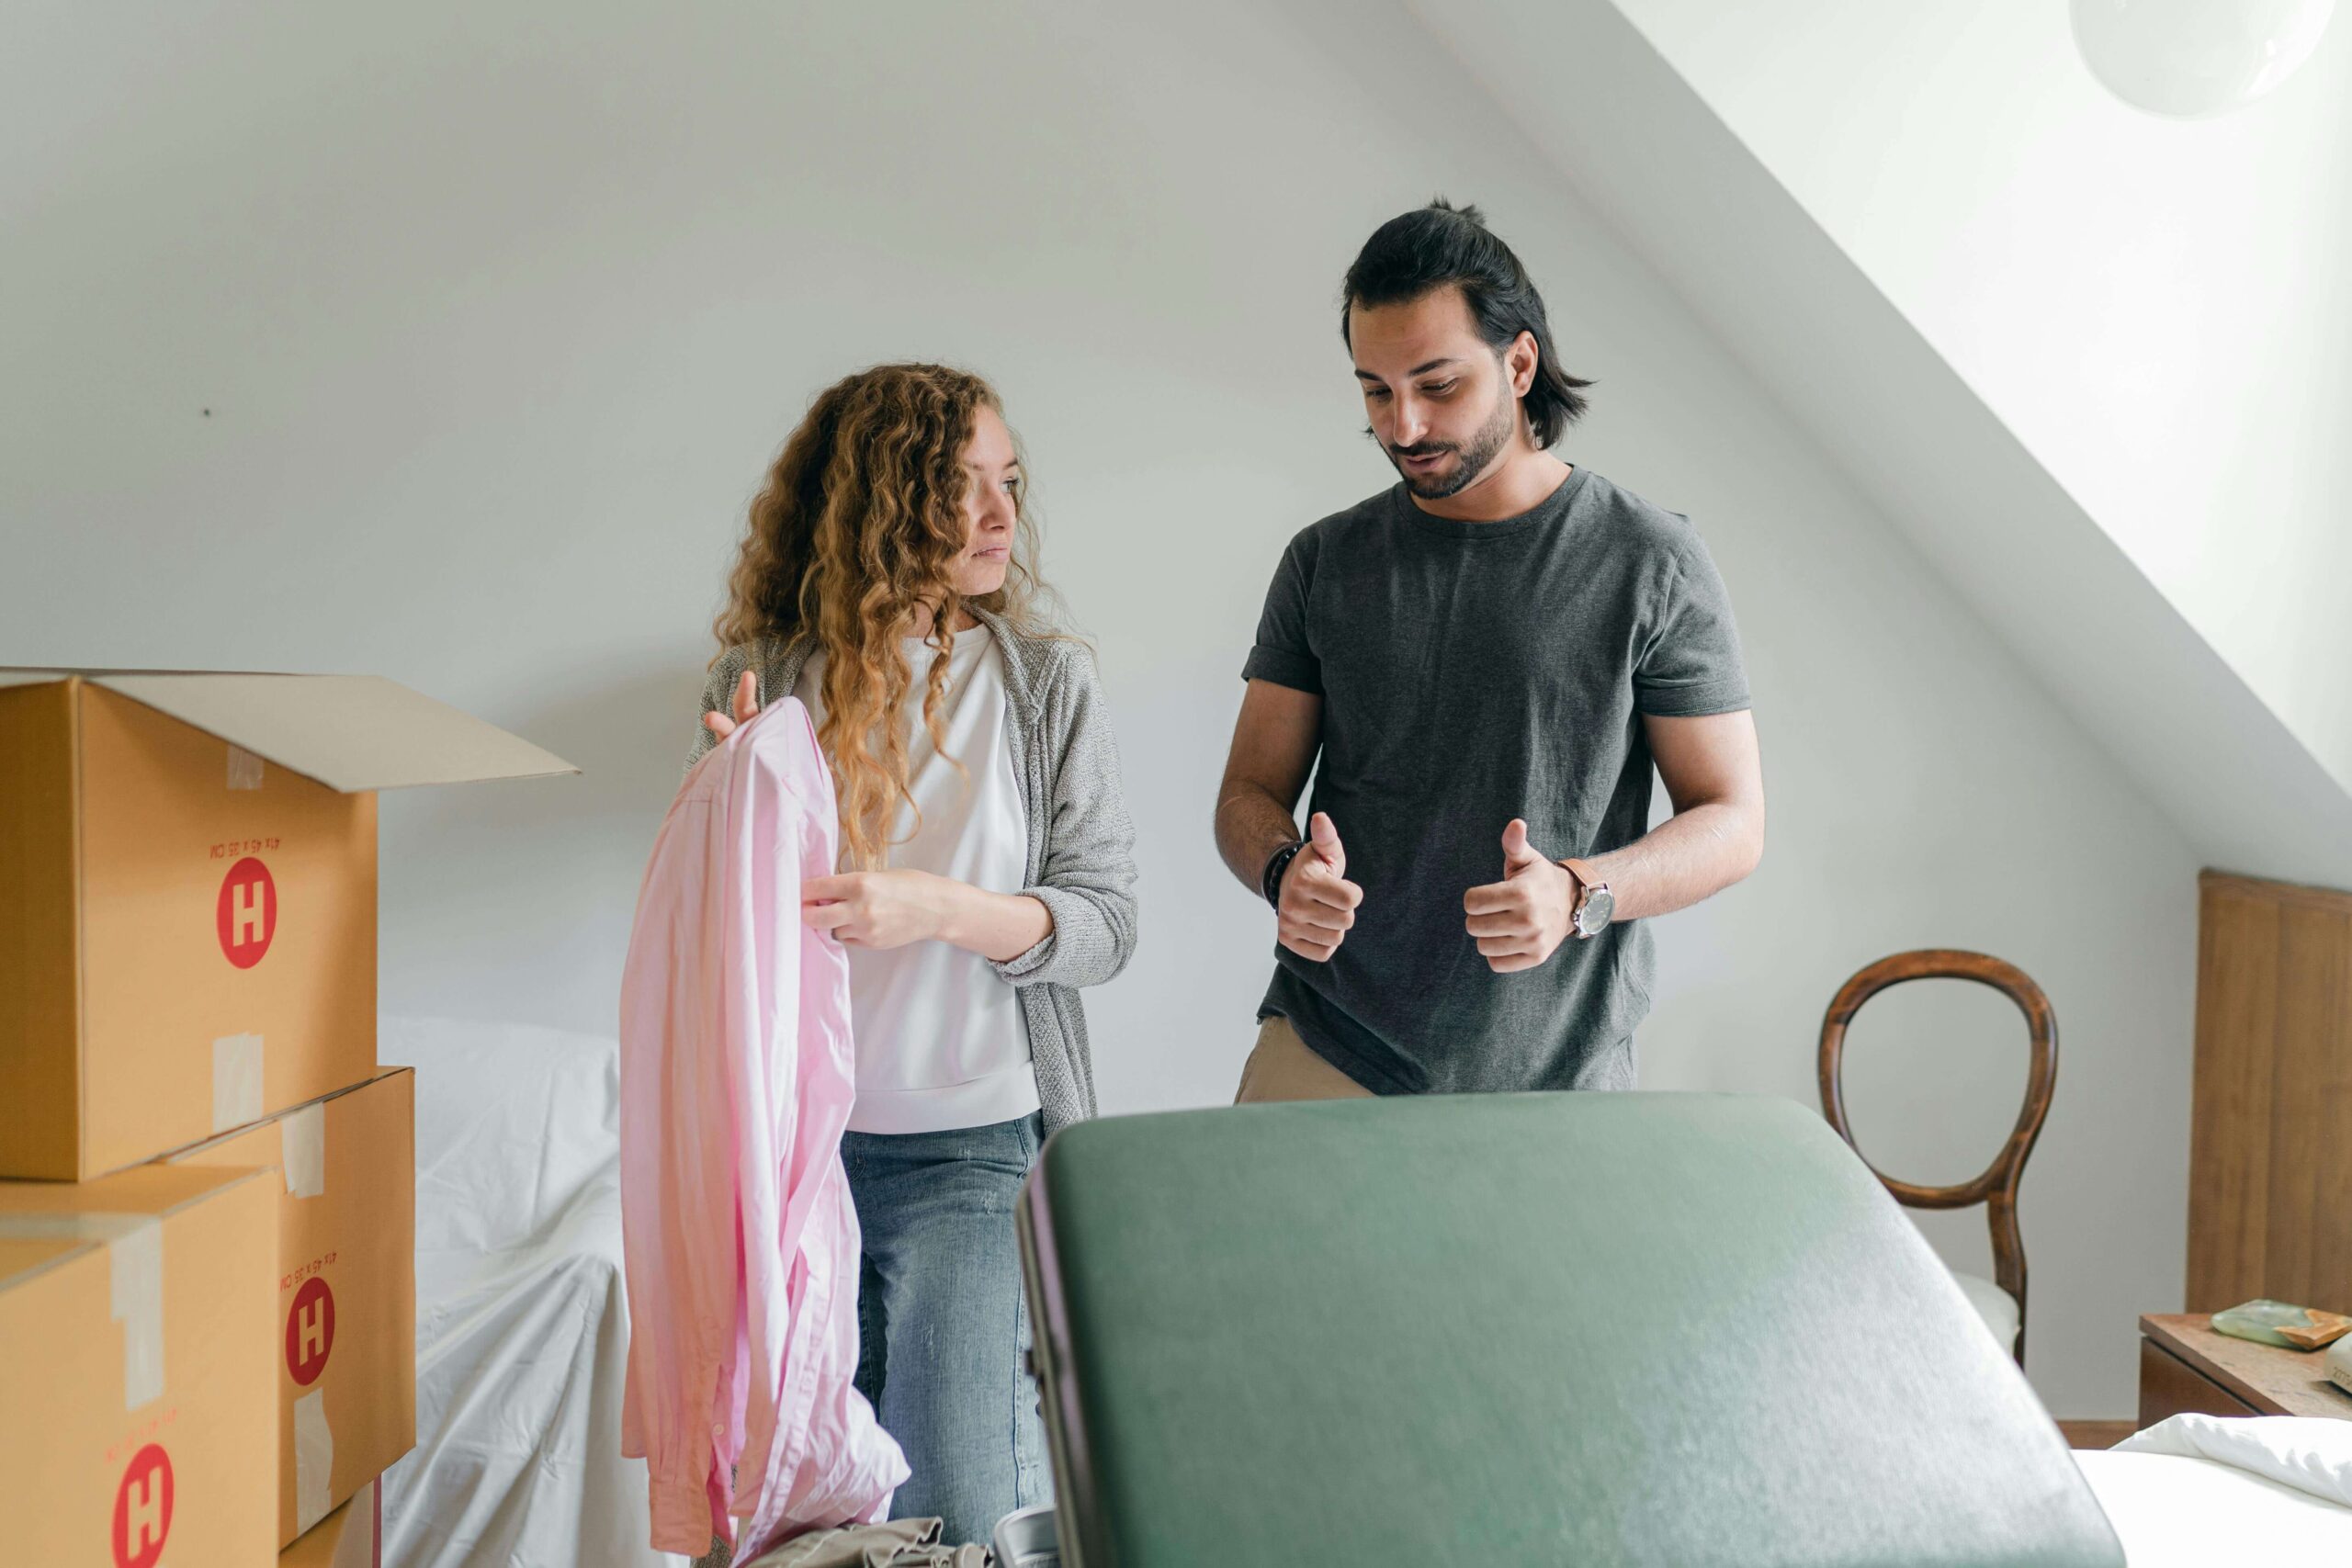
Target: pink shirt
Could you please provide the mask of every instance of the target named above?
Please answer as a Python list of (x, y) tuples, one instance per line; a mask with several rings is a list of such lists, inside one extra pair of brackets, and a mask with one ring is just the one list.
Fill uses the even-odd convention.
[(860, 1234), (838, 1150), (854, 1090), (848, 967), (842, 948), (799, 921), (799, 881), (834, 870), (837, 812), (831, 780), (804, 706), (789, 698), (773, 704), (697, 761), (663, 819), (641, 887), (621, 989), (620, 1167), (627, 1292), (632, 1322), (623, 1417), (623, 1454), (648, 1459), (654, 1549), (702, 1555), (715, 1534), (737, 1542), (728, 1516), (743, 1516), (739, 1559), (806, 1529), (881, 1519), (909, 1469), (855, 1389)]

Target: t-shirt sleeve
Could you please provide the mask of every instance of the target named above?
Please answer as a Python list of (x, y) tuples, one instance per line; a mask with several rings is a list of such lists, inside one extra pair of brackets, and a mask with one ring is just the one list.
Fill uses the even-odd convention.
[(1308, 600), (1315, 554), (1312, 532), (1297, 536), (1283, 553), (1270, 587), (1254, 641), (1241, 674), (1244, 680), (1260, 679), (1319, 695), (1323, 691), (1319, 661), (1309, 644), (1306, 627)]
[(1661, 716), (1697, 716), (1737, 711), (1752, 705), (1728, 592), (1703, 543), (1693, 533), (1678, 551), (1661, 614), (1633, 674), (1636, 706), (1641, 713)]

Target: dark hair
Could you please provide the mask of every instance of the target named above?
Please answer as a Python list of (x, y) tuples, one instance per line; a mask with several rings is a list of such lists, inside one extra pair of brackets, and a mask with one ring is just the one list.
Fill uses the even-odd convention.
[(1560, 369), (1541, 297), (1514, 252), (1489, 230), (1475, 204), (1456, 208), (1442, 197), (1381, 225), (1364, 244), (1345, 276), (1341, 317), (1342, 342), (1349, 341), (1351, 310), (1355, 304), (1374, 307), (1411, 301), (1449, 284), (1460, 288), (1482, 339), (1499, 355), (1524, 331), (1533, 335), (1538, 355), (1533, 379), (1522, 401), (1536, 446), (1548, 449), (1586, 411), (1587, 400), (1578, 390), (1593, 384)]

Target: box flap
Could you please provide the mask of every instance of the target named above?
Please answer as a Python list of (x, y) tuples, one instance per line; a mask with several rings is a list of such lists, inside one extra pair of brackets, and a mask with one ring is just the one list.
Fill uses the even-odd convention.
[[(0, 666), (0, 689), (27, 685), (52, 683), (78, 676), (87, 679), (130, 674), (182, 674), (189, 671), (85, 666), (63, 667)], [(207, 671), (212, 673), (264, 674), (284, 672), (266, 671)]]
[(6, 1292), (80, 1255), (98, 1248), (104, 1244), (94, 1237), (63, 1235), (12, 1235), (4, 1217), (0, 1219), (0, 1292)]
[(575, 765), (481, 720), (379, 676), (212, 671), (0, 669), (0, 685), (58, 680), (75, 673), (340, 792), (379, 791), (410, 786), (575, 773)]
[(62, 1215), (114, 1213), (167, 1215), (257, 1174), (245, 1168), (142, 1165), (85, 1182), (0, 1181), (0, 1217), (32, 1214)]
[(261, 675), (291, 673), (288, 671), (199, 671), (87, 666), (59, 667), (0, 666), (0, 689), (23, 685), (52, 683), (78, 676), (89, 680), (130, 675), (244, 674)]
[(283, 1121), (297, 1113), (378, 1086), (386, 1080), (415, 1071), (411, 1066), (382, 1066), (369, 1078), (313, 1100), (159, 1156), (155, 1163), (171, 1164), (184, 1163)]

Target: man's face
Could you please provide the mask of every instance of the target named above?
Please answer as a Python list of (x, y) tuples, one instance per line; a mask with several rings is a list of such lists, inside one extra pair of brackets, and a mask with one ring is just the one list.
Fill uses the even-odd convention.
[(1518, 432), (1521, 415), (1505, 363), (1481, 338), (1459, 287), (1448, 285), (1409, 301), (1375, 307), (1353, 306), (1350, 313), (1350, 344), (1374, 438), (1380, 444), (1413, 495), (1428, 500), (1442, 500), (1466, 489), (1496, 466)]

